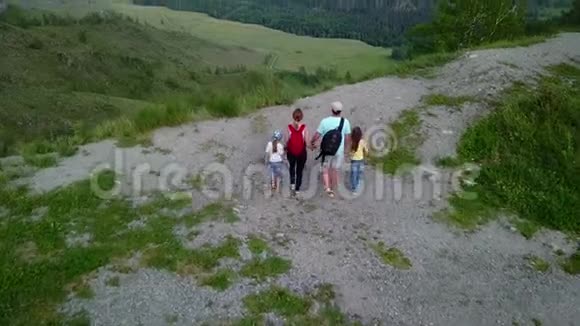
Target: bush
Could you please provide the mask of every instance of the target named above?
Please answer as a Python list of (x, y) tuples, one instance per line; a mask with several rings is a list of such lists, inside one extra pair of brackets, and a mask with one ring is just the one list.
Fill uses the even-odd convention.
[(34, 38), (33, 41), (32, 41), (28, 44), (28, 48), (38, 50), (42, 49), (44, 46), (43, 42), (39, 39), (38, 38)]
[(407, 46), (400, 46), (392, 49), (391, 58), (395, 60), (401, 61), (402, 60), (410, 59), (410, 54), (409, 47)]

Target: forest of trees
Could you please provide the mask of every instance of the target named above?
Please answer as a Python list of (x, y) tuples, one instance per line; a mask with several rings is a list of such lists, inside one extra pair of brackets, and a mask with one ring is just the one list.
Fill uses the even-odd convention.
[[(489, 9), (491, 14), (487, 19), (491, 19), (496, 14), (501, 15), (506, 9), (510, 19), (515, 19), (513, 8), (517, 8), (517, 19), (540, 19), (550, 12), (569, 9), (572, 0), (508, 0), (496, 1), (416, 0), (133, 0), (135, 4), (167, 6), (172, 9), (201, 12), (206, 13), (213, 17), (263, 25), (272, 28), (300, 35), (358, 39), (372, 45), (390, 47), (405, 44), (405, 34), (412, 26), (431, 22), (443, 8), (448, 20), (453, 20), (457, 12), (461, 12), (462, 18), (466, 13)], [(496, 39), (504, 36), (496, 31), (489, 37)], [(507, 23), (504, 16), (501, 20), (502, 26)], [(455, 30), (467, 27), (459, 24)], [(508, 34), (515, 34), (519, 30), (513, 30)], [(470, 32), (479, 33), (472, 29)], [(462, 24), (467, 22), (456, 21)], [(453, 34), (453, 28), (449, 33)]]
[(403, 35), (408, 28), (418, 23), (429, 21), (433, 12), (435, 0), (247, 0), (243, 1), (237, 0), (134, 0), (135, 4), (148, 5), (161, 5), (178, 10), (196, 11), (206, 13), (213, 17), (263, 25), (272, 28), (300, 35), (307, 35), (317, 37), (349, 38), (361, 40), (372, 45), (383, 46), (391, 46), (401, 44), (403, 40)]

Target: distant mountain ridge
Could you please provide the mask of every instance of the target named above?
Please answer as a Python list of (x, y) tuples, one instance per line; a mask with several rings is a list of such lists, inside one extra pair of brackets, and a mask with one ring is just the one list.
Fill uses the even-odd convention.
[(171, 9), (202, 12), (217, 18), (226, 19), (248, 23), (254, 23), (296, 34), (318, 37), (325, 37), (358, 39), (370, 44), (378, 46), (389, 46), (398, 45), (402, 42), (404, 32), (410, 27), (430, 20), (435, 8), (435, 0), (242, 0), (133, 0), (135, 4), (165, 6)]

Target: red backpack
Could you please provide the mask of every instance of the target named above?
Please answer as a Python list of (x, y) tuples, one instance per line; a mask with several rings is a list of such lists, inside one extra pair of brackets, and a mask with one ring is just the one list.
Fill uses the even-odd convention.
[(295, 156), (299, 156), (302, 155), (305, 149), (305, 141), (303, 133), (306, 127), (304, 124), (300, 126), (298, 130), (294, 128), (294, 127), (291, 123), (288, 127), (290, 135), (290, 138), (287, 145), (287, 149), (289, 153)]

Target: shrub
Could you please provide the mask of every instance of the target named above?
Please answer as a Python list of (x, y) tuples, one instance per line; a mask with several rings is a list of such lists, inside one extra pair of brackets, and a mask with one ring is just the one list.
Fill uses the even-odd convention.
[(28, 44), (28, 48), (36, 50), (39, 50), (43, 48), (44, 46), (43, 42), (40, 39), (36, 38), (35, 38)]
[(391, 58), (395, 60), (403, 60), (410, 59), (410, 52), (408, 46), (401, 46), (393, 48), (391, 55)]

